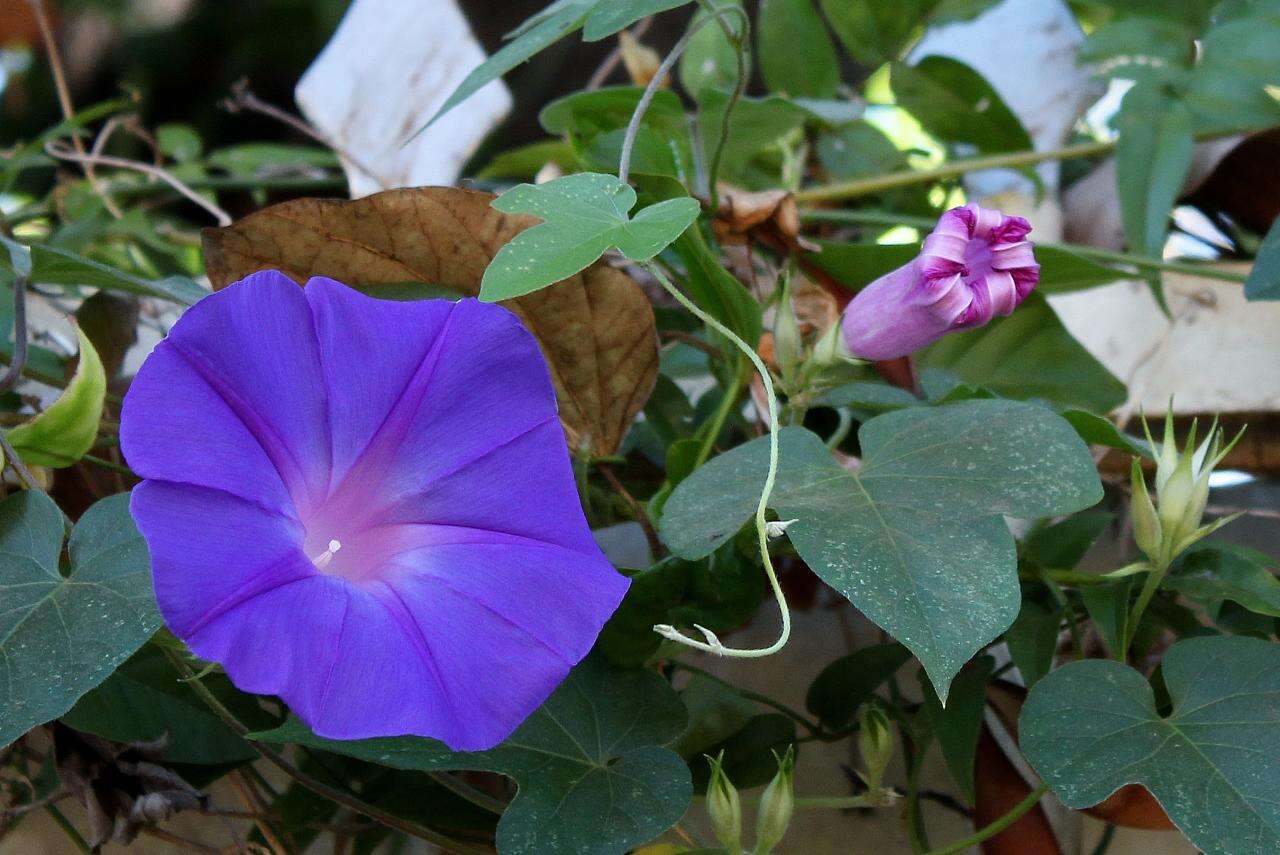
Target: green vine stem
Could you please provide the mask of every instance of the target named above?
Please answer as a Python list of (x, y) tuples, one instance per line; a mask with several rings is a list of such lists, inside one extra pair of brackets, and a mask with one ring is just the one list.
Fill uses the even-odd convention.
[(173, 649), (164, 646), (163, 651), (194, 692), (225, 725), (242, 738), (261, 756), (299, 784), (320, 796), (374, 820), (388, 827), (432, 843), (446, 851), (466, 855), (490, 855), (490, 850), (465, 844), (427, 827), (398, 817), (347, 793), (325, 784), (296, 768), (278, 753), (249, 738), (250, 730), (205, 687), (188, 663)]
[[(712, 416), (708, 426), (706, 435), (702, 439), (692, 468), (696, 469), (707, 461), (724, 426), (738, 399), (739, 392), (746, 381), (746, 370), (735, 370), (731, 386), (725, 393)], [(745, 369), (746, 363), (738, 363)]]
[[(737, 66), (735, 87), (725, 108), (721, 123), (720, 133), (708, 172), (708, 193), (710, 208), (713, 212), (719, 209), (718, 176), (723, 155), (730, 134), (732, 113), (743, 96), (747, 82), (747, 74), (745, 56), (745, 46), (749, 36), (750, 18), (740, 6), (730, 5), (723, 7), (714, 6), (709, 0), (698, 0), (700, 6), (717, 21), (726, 38), (734, 48)], [(739, 15), (742, 33), (735, 33), (721, 14), (726, 11)]]
[(1139, 624), (1151, 600), (1167, 574), (1170, 567), (1170, 562), (1164, 561), (1159, 564), (1152, 566), (1145, 580), (1133, 609), (1126, 622), (1116, 658), (1122, 662), (1127, 661), (1128, 651)]
[(1042, 783), (1020, 802), (1003, 815), (965, 839), (947, 845), (938, 849), (929, 851), (926, 855), (954, 855), (997, 835), (1011, 826), (1034, 807), (1048, 791), (1048, 785)]
[[(1036, 241), (1037, 246), (1065, 251), (1109, 264), (1130, 266), (1145, 269), (1180, 273), (1235, 283), (1244, 283), (1248, 275), (1214, 268), (1205, 263), (1187, 262), (1173, 262), (1078, 244)], [(937, 221), (926, 218), (880, 211), (846, 210), (805, 210), (800, 212), (803, 220), (813, 222), (847, 223), (891, 226), (903, 225), (915, 228), (932, 229)]]
[(1088, 157), (1109, 152), (1115, 148), (1115, 141), (1092, 141), (1044, 151), (1032, 150), (955, 160), (929, 169), (900, 171), (872, 177), (832, 183), (799, 190), (794, 194), (796, 201), (802, 204), (845, 200), (875, 194), (902, 187), (962, 176), (967, 173), (991, 169), (1034, 165), (1044, 162)]
[(711, 654), (739, 658), (758, 658), (771, 655), (782, 649), (790, 638), (791, 616), (769, 552), (766, 512), (776, 479), (779, 459), (779, 424), (778, 403), (769, 371), (753, 348), (727, 327), (702, 309), (676, 287), (661, 269), (652, 262), (644, 262), (643, 266), (668, 293), (687, 310), (735, 345), (751, 362), (761, 378), (767, 400), (769, 424), (769, 459), (767, 473), (755, 513), (755, 520), (759, 549), (765, 573), (781, 613), (781, 628), (779, 636), (774, 643), (764, 648), (748, 649), (729, 648), (723, 645), (709, 629), (694, 625), (706, 638), (706, 642), (697, 641), (668, 625), (657, 625), (653, 629), (665, 638)]
[(44, 809), (53, 821), (66, 835), (76, 850), (87, 855), (94, 851), (75, 827), (56, 805), (50, 803), (45, 805)]

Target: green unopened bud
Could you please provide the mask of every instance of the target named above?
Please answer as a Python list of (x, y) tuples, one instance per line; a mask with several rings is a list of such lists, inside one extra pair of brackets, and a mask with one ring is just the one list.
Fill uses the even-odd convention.
[(785, 835), (794, 811), (794, 746), (790, 746), (782, 757), (778, 758), (778, 771), (761, 796), (757, 821), (755, 855), (767, 855)]
[[(1179, 460), (1173, 421), (1172, 399), (1166, 413), (1164, 430), (1157, 460), (1156, 487), (1157, 494), (1162, 494), (1166, 483), (1175, 471)], [(1152, 440), (1144, 418), (1143, 424), (1147, 434), (1148, 441), (1154, 451), (1157, 447)]]
[(722, 764), (723, 753), (715, 757), (706, 756), (712, 770), (706, 793), (706, 805), (713, 832), (721, 846), (731, 855), (741, 855), (741, 806), (738, 792), (724, 771)]
[(831, 325), (815, 344), (811, 360), (812, 364), (818, 368), (826, 368), (836, 364), (841, 361), (849, 361), (853, 359), (844, 343), (839, 322)]
[(1152, 561), (1159, 561), (1162, 542), (1162, 529), (1160, 519), (1148, 492), (1140, 462), (1135, 457), (1131, 470), (1131, 485), (1130, 514), (1133, 525), (1134, 536), (1138, 546)]
[[(1183, 525), (1195, 491), (1196, 475), (1193, 466), (1194, 453), (1192, 449), (1197, 424), (1193, 422), (1188, 448), (1178, 456), (1174, 470), (1164, 477), (1162, 486), (1157, 488), (1158, 510), (1163, 530), (1171, 536)], [(1197, 519), (1191, 528), (1199, 524)], [(1164, 466), (1163, 459), (1160, 466)]]
[(784, 280), (781, 287), (781, 294), (776, 312), (773, 331), (775, 358), (783, 378), (791, 378), (802, 359), (802, 342), (798, 322), (793, 308), (789, 284)]
[(865, 705), (859, 718), (859, 728), (857, 742), (864, 768), (858, 773), (872, 792), (882, 789), (883, 776), (894, 753), (894, 737), (887, 717), (879, 704), (873, 702)]

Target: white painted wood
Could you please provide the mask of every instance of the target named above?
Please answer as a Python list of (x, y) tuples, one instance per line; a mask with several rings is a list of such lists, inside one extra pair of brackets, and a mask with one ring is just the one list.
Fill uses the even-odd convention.
[(500, 81), (489, 84), (416, 137), (409, 138), (434, 114), (465, 76), (486, 58), (454, 0), (353, 0), (337, 31), (296, 86), (295, 97), (304, 115), (340, 152), (354, 198), (394, 187), (454, 184), (467, 158), (511, 108), (511, 95)]
[[(1162, 413), (1172, 395), (1176, 412), (1189, 413), (1273, 411), (1280, 407), (1280, 303), (1245, 301), (1241, 285), (1166, 273), (1163, 284), (1173, 320), (1166, 318), (1159, 310), (1146, 284), (1138, 282), (1123, 282), (1049, 299), (1070, 332), (1117, 376), (1129, 384), (1132, 403), (1141, 405), (1147, 412)], [(1237, 272), (1247, 272), (1249, 265), (1223, 265)]]
[[(912, 62), (929, 55), (947, 56), (962, 61), (982, 74), (1025, 126), (1037, 151), (1061, 147), (1083, 110), (1104, 91), (1076, 61), (1084, 36), (1066, 4), (1060, 0), (1005, 0), (970, 21), (960, 22), (930, 30), (912, 52)], [(967, 176), (966, 185), (975, 197), (986, 197), (1014, 190), (1033, 197), (1035, 187), (1029, 179), (1012, 170), (991, 170)], [(1051, 197), (1058, 186), (1059, 164), (1050, 161), (1036, 168)]]

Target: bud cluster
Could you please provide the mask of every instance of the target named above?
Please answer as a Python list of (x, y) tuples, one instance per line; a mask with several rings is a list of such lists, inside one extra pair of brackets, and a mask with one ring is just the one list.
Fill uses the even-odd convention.
[(1193, 423), (1185, 448), (1179, 452), (1174, 435), (1172, 411), (1168, 411), (1162, 441), (1157, 447), (1144, 418), (1143, 426), (1152, 449), (1158, 450), (1154, 500), (1148, 490), (1139, 460), (1135, 458), (1132, 465), (1130, 511), (1137, 545), (1156, 568), (1166, 568), (1182, 551), (1236, 517), (1227, 517), (1206, 525), (1201, 524), (1209, 495), (1209, 478), (1214, 469), (1238, 442), (1240, 434), (1224, 445), (1222, 431), (1215, 421), (1199, 446), (1195, 445), (1197, 425)]
[[(794, 746), (790, 746), (780, 758), (775, 755), (778, 765), (777, 772), (762, 794), (758, 807), (755, 847), (751, 855), (768, 855), (785, 835), (795, 809), (794, 786)], [(716, 757), (706, 756), (712, 770), (706, 793), (706, 807), (714, 835), (722, 848), (730, 855), (742, 855), (742, 814), (739, 794), (723, 769), (722, 754)]]

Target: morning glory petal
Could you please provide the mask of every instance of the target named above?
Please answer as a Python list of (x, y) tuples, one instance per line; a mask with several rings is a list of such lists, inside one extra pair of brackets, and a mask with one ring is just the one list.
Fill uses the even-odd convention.
[(145, 478), (130, 506), (152, 553), (157, 597), (167, 623), (199, 656), (222, 663), (229, 677), (245, 691), (278, 695), (321, 736), (345, 739), (411, 734), (438, 738), (460, 751), (485, 749), (506, 738), (587, 653), (628, 586), (595, 545), (582, 514), (547, 368), (534, 339), (507, 310), (471, 300), (394, 303), (370, 299), (332, 280), (314, 279), (303, 289), (278, 274), (258, 274), (205, 299), (185, 315), (140, 371), (122, 413), (122, 447)]

